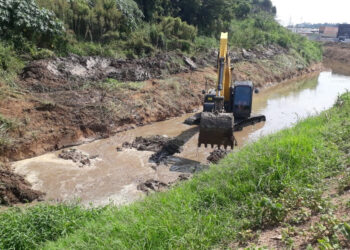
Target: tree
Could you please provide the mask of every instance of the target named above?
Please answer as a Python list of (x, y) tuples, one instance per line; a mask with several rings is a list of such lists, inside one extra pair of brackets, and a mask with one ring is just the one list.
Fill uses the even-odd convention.
[(24, 37), (31, 41), (35, 41), (44, 46), (49, 46), (52, 41), (56, 36), (61, 36), (64, 32), (64, 28), (63, 23), (56, 18), (54, 13), (46, 9), (42, 9), (36, 4), (34, 0), (0, 0), (0, 35), (8, 39), (12, 38), (19, 35)]

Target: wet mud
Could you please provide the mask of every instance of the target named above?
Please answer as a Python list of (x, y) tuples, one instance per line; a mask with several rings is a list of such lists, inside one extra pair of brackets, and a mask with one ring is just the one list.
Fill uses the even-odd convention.
[(221, 149), (217, 149), (210, 153), (210, 154), (207, 159), (208, 161), (208, 162), (216, 164), (217, 163), (222, 159), (226, 157), (228, 154), (232, 152), (233, 151), (229, 151)]
[(27, 181), (21, 176), (17, 174), (13, 173), (9, 166), (1, 165), (0, 163), (0, 205), (11, 205), (19, 203), (26, 203), (31, 202), (35, 200), (40, 200), (44, 195), (44, 193), (40, 191), (35, 191), (31, 189), (31, 184)]
[(67, 149), (62, 151), (58, 156), (60, 158), (66, 160), (71, 160), (75, 163), (78, 163), (80, 168), (87, 167), (91, 166), (93, 164), (92, 162), (93, 160), (98, 158), (98, 155), (93, 156), (89, 156), (89, 155), (78, 150), (73, 148), (69, 149)]

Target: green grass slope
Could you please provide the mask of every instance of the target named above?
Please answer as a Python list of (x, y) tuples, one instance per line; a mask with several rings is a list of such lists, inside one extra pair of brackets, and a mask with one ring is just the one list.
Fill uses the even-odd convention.
[(325, 207), (325, 201), (322, 197), (324, 179), (343, 172), (348, 163), (344, 157), (350, 151), (350, 94), (348, 93), (339, 98), (333, 109), (302, 121), (294, 127), (264, 138), (253, 144), (248, 145), (238, 152), (231, 154), (217, 165), (213, 165), (208, 171), (198, 174), (193, 180), (180, 184), (167, 192), (153, 195), (140, 202), (131, 205), (118, 208), (111, 206), (99, 209), (84, 210), (76, 206), (57, 206), (41, 205), (23, 210), (11, 209), (0, 214), (0, 249), (18, 248), (75, 249), (178, 249), (224, 247), (234, 242), (249, 240), (249, 230), (261, 229), (277, 225), (285, 219), (289, 212), (304, 208), (310, 209), (315, 214)]

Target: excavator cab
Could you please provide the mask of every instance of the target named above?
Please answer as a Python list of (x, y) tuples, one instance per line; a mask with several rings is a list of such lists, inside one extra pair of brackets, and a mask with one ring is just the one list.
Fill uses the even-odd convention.
[(243, 81), (245, 82), (235, 82), (233, 89), (231, 86), (231, 89), (231, 106), (233, 110), (232, 110), (235, 120), (235, 121), (249, 118), (251, 116), (252, 106), (253, 92), (254, 88), (252, 82), (248, 81)]

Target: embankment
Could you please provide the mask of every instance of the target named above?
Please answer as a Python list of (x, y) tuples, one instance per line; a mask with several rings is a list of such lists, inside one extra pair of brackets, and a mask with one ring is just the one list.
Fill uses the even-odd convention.
[[(180, 54), (172, 53), (160, 55), (151, 58), (128, 60), (120, 60), (97, 57), (84, 57), (72, 56), (68, 57), (35, 61), (29, 64), (21, 75), (16, 91), (10, 92), (0, 102), (0, 112), (2, 120), (12, 125), (6, 129), (6, 133), (0, 133), (0, 160), (6, 161), (19, 160), (98, 138), (107, 137), (115, 133), (154, 122), (163, 120), (196, 110), (202, 102), (203, 97), (201, 93), (207, 81), (209, 87), (215, 85), (216, 77), (215, 66), (217, 51), (209, 51), (196, 57), (188, 58)], [(304, 59), (277, 46), (271, 46), (267, 48), (262, 47), (249, 51), (239, 49), (230, 53), (235, 69), (235, 80), (251, 80), (258, 86), (262, 87), (272, 83), (277, 83), (301, 75), (319, 70), (319, 65), (308, 65)]]
[[(312, 219), (319, 218), (317, 228), (310, 224), (310, 231), (303, 229), (304, 240), (300, 246), (320, 247), (327, 243), (344, 249), (349, 247), (349, 206), (345, 206), (348, 200), (340, 200), (343, 211), (338, 213), (325, 195), (329, 191), (335, 198), (348, 192), (350, 185), (349, 170), (350, 108), (350, 94), (348, 93), (339, 98), (333, 108), (317, 116), (302, 121), (294, 127), (261, 139), (255, 143), (246, 146), (238, 152), (231, 154), (217, 165), (213, 165), (210, 169), (195, 176), (192, 180), (180, 184), (169, 191), (149, 196), (145, 200), (122, 208), (106, 207), (101, 209), (83, 210), (76, 206), (52, 206), (42, 205), (24, 210), (11, 210), (0, 214), (0, 248), (26, 248), (41, 247), (45, 249), (80, 248), (100, 248), (125, 249), (158, 248), (162, 249), (173, 248), (185, 249), (192, 248), (235, 248), (256, 243), (259, 235), (259, 230), (271, 229), (280, 225), (287, 225), (286, 232), (279, 239), (280, 247), (293, 246), (293, 227), (307, 224)], [(335, 180), (337, 184), (335, 191), (326, 189), (335, 187), (327, 184)], [(28, 235), (28, 237), (19, 237), (19, 235)]]
[(344, 75), (350, 75), (350, 44), (344, 43), (327, 43), (325, 44), (324, 45), (324, 63), (326, 67), (333, 69), (333, 72), (336, 73)]

